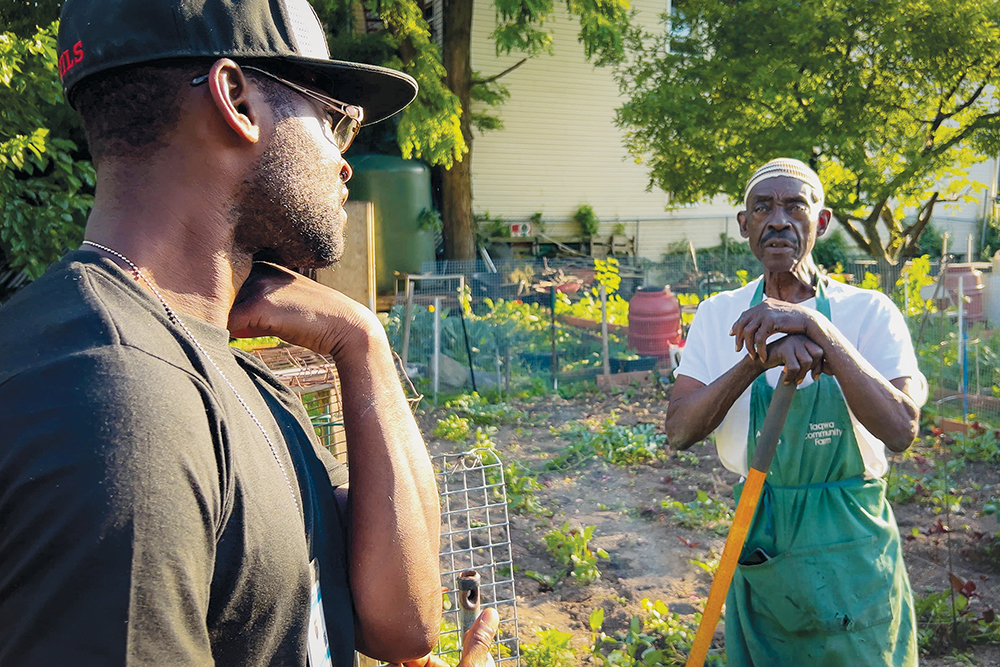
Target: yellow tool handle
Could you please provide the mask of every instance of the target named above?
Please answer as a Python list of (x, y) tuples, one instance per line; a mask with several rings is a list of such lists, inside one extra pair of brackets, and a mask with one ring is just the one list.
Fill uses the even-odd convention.
[[(685, 667), (701, 667), (707, 655), (742, 549), (756, 509), (756, 504), (741, 503), (738, 506), (710, 592), (702, 618)], [(750, 469), (743, 490), (743, 498), (752, 493), (758, 499), (767, 475), (755, 469)]]
[(774, 391), (760, 434), (725, 546), (687, 662), (685, 667), (702, 667), (707, 656), (736, 567), (754, 517), (761, 492), (797, 386), (782, 381)]

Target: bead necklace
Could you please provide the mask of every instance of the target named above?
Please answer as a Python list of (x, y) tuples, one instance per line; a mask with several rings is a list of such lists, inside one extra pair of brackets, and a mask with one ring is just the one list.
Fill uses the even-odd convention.
[(285, 466), (280, 459), (276, 447), (260, 421), (232, 383), (185, 324), (180, 319), (159, 291), (141, 271), (138, 266), (123, 254), (111, 248), (86, 239), (82, 244), (92, 246), (115, 256), (127, 264), (131, 269), (136, 281), (142, 280), (158, 299), (164, 308), (169, 320), (182, 329), (189, 339), (205, 357), (226, 383), (238, 401), (256, 425), (267, 443), (284, 478), (297, 512), (299, 512), (299, 505), (289, 476)]

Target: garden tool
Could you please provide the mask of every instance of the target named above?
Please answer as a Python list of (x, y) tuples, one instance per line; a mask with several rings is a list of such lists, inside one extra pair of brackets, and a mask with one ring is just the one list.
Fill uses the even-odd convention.
[(476, 570), (466, 570), (459, 574), (458, 587), (460, 629), (460, 637), (464, 637), (480, 613), (480, 590), (481, 576)]
[(765, 480), (785, 423), (796, 388), (795, 384), (786, 384), (783, 378), (773, 394), (751, 462), (744, 486), (709, 595), (687, 662), (685, 667), (703, 667), (733, 576), (758, 504)]

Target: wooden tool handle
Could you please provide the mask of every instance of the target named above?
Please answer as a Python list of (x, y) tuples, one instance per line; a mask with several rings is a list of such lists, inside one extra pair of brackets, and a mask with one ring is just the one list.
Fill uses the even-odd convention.
[(733, 576), (758, 504), (759, 498), (794, 396), (796, 385), (786, 384), (782, 380), (772, 395), (743, 489), (710, 592), (687, 662), (685, 667), (702, 667), (710, 647)]

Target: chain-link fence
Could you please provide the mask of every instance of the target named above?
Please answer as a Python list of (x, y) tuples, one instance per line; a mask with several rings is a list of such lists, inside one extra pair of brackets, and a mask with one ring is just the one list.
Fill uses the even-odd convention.
[[(435, 396), (434, 377), (438, 377), (438, 392), (481, 391), (516, 392), (526, 384), (564, 385), (593, 378), (603, 372), (602, 312), (596, 289), (602, 272), (591, 258), (566, 259), (457, 262), (443, 262), (425, 267), (428, 272), (412, 281), (408, 292), (402, 282), (387, 324), (392, 347), (405, 353), (408, 371), (424, 392)], [(914, 280), (934, 285), (941, 270), (939, 261), (921, 264), (919, 277), (902, 273), (905, 267), (864, 258), (842, 263), (837, 279), (888, 293), (908, 316), (921, 367), (930, 384), (931, 398), (942, 414), (1000, 423), (1000, 337), (987, 328), (990, 317), (1000, 319), (1000, 284), (994, 288), (990, 264), (952, 264), (943, 280), (935, 307), (926, 312), (921, 303), (933, 295), (914, 293)], [(617, 268), (617, 284), (607, 301), (608, 353), (611, 372), (654, 368), (669, 374), (670, 359), (641, 357), (628, 345), (628, 301), (638, 287), (667, 285), (680, 301), (682, 328), (690, 322), (699, 301), (716, 292), (736, 287), (760, 275), (760, 263), (751, 255), (732, 253), (727, 257), (672, 255), (657, 263), (622, 258)], [(964, 284), (962, 340), (959, 336), (957, 283)]]
[[(727, 256), (700, 256), (689, 254), (667, 256), (662, 263), (621, 257), (608, 278), (608, 266), (590, 258), (508, 260), (501, 262), (441, 262), (425, 266), (425, 274), (401, 278), (387, 327), (393, 348), (403, 356), (408, 372), (429, 395), (470, 390), (512, 392), (527, 384), (564, 384), (591, 379), (604, 371), (604, 342), (601, 330), (602, 310), (598, 295), (598, 282), (604, 282), (609, 292), (606, 308), (608, 326), (607, 355), (611, 372), (650, 369), (671, 370), (668, 357), (641, 357), (630, 346), (628, 336), (628, 302), (640, 286), (668, 286), (680, 302), (682, 328), (690, 322), (698, 302), (716, 292), (734, 288), (761, 275), (760, 263), (750, 254), (732, 253)], [(842, 278), (854, 283), (894, 287), (901, 267), (866, 260), (845, 263)]]

